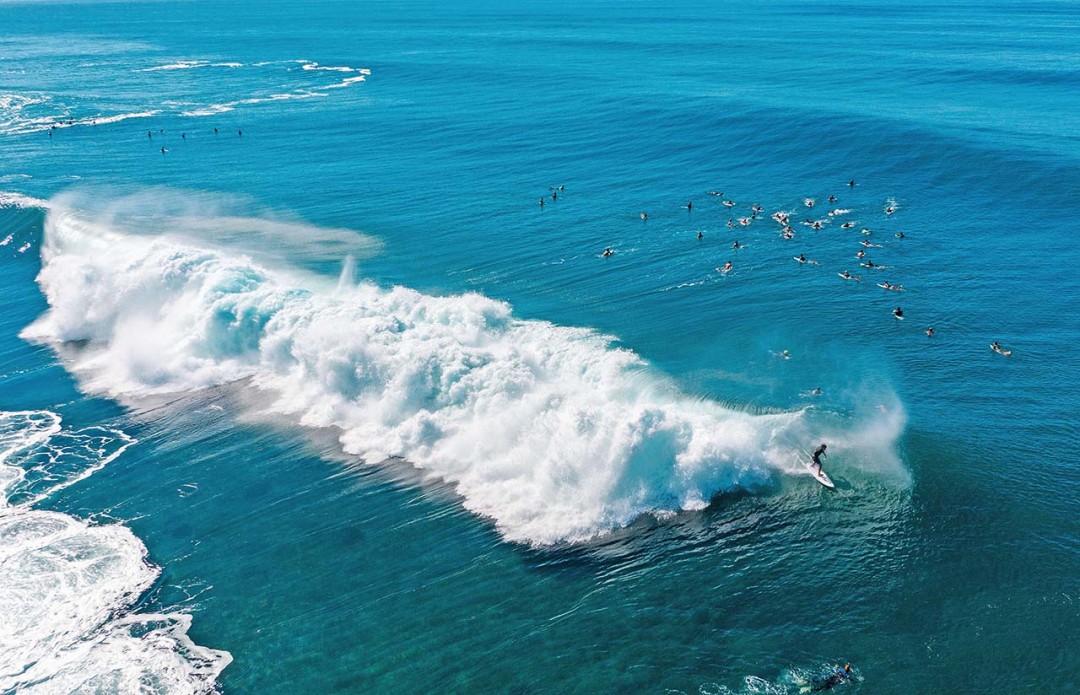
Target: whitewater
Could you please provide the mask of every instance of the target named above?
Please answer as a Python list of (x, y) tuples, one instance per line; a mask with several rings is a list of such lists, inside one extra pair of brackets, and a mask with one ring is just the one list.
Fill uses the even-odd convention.
[(192, 620), (188, 612), (152, 613), (136, 611), (136, 604), (160, 576), (160, 569), (147, 563), (145, 546), (127, 527), (116, 523), (96, 524), (67, 514), (34, 508), (50, 496), (85, 479), (121, 455), (135, 441), (122, 431), (105, 428), (65, 429), (58, 414), (48, 411), (1, 411), (0, 416), (0, 537), (4, 542), (0, 546), (0, 692), (50, 693), (63, 692), (208, 692), (231, 659), (229, 653), (197, 646), (186, 636)]
[[(58, 347), (85, 390), (124, 401), (243, 382), (272, 396), (264, 407), (311, 428), (336, 428), (343, 450), (373, 464), (398, 459), (454, 486), (467, 509), (491, 520), (505, 539), (535, 545), (581, 541), (630, 523), (642, 515), (701, 509), (726, 490), (762, 488), (779, 474), (804, 472), (797, 458), (815, 436), (852, 444), (851, 463), (890, 461), (893, 470), (903, 471), (892, 447), (903, 428), (903, 410), (892, 394), (877, 394), (891, 403), (866, 421), (809, 425), (806, 410), (751, 413), (687, 395), (632, 351), (612, 346), (613, 338), (589, 330), (514, 318), (510, 305), (473, 293), (440, 297), (352, 278), (352, 261), (336, 280), (285, 263), (285, 252), (258, 260), (243, 251), (246, 241), (216, 247), (204, 231), (221, 227), (220, 219), (155, 218), (130, 213), (145, 196), (137, 194), (111, 204), (77, 208), (78, 195), (59, 196), (47, 205), (39, 283), (50, 309), (22, 332), (24, 338)], [(273, 230), (278, 222), (249, 223)], [(319, 247), (308, 234), (304, 247)]]

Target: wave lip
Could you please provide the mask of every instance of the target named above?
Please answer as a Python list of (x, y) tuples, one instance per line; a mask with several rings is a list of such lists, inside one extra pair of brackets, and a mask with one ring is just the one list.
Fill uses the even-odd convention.
[(209, 692), (221, 671), (232, 661), (228, 653), (199, 647), (186, 638), (191, 618), (185, 614), (141, 615), (128, 610), (152, 585), (161, 571), (146, 562), (146, 547), (123, 525), (94, 525), (62, 513), (32, 509), (30, 504), (89, 475), (118, 456), (135, 440), (116, 430), (64, 431), (59, 416), (48, 411), (0, 412), (0, 562), (0, 692), (52, 692), (82, 690), (137, 692), (149, 687), (163, 692)]

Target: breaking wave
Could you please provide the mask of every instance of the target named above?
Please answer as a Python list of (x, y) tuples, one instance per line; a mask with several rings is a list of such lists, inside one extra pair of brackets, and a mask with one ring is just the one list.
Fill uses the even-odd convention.
[[(27, 338), (56, 345), (78, 343), (68, 362), (84, 389), (122, 399), (196, 389), (243, 380), (266, 392), (265, 407), (312, 427), (338, 428), (343, 449), (375, 464), (393, 456), (455, 486), (467, 509), (491, 519), (505, 539), (539, 545), (583, 540), (628, 523), (643, 514), (702, 508), (720, 491), (764, 485), (781, 472), (801, 472), (794, 459), (807, 440), (806, 411), (755, 414), (687, 395), (633, 352), (613, 347), (611, 338), (590, 330), (515, 318), (508, 304), (476, 294), (431, 296), (403, 287), (383, 288), (369, 281), (353, 282), (351, 270), (336, 283), (272, 259), (258, 259), (235, 244), (223, 246), (210, 235), (184, 234), (175, 219), (95, 213), (63, 200), (53, 200), (46, 217), (40, 283), (51, 308), (23, 333)], [(903, 425), (893, 424), (875, 446), (890, 448)]]

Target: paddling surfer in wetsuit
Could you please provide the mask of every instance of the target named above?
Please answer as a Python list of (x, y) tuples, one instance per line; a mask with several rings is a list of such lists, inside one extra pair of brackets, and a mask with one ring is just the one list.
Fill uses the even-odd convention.
[(821, 471), (822, 465), (820, 457), (824, 456), (828, 457), (826, 453), (827, 444), (823, 443), (813, 452), (812, 457), (813, 462), (817, 467), (819, 474)]

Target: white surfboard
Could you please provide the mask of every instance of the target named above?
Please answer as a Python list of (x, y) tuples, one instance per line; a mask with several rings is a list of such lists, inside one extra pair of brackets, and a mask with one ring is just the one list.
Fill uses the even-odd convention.
[(831, 489), (836, 488), (833, 482), (823, 470), (819, 470), (813, 462), (804, 460), (803, 463), (815, 479), (824, 486)]

